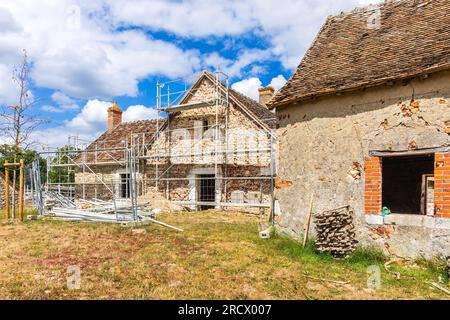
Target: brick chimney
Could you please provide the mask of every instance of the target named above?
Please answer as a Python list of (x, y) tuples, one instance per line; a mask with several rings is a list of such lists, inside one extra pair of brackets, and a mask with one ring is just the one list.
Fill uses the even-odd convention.
[(122, 120), (122, 115), (123, 111), (119, 108), (116, 102), (114, 102), (112, 106), (107, 109), (108, 115), (108, 131), (109, 131), (121, 124)]
[(266, 106), (267, 102), (274, 96), (275, 90), (272, 86), (269, 86), (265, 87), (259, 88), (259, 103), (264, 106)]

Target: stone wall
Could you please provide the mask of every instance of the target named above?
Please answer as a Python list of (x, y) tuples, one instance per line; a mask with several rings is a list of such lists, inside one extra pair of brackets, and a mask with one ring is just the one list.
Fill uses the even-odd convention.
[[(203, 106), (203, 107), (187, 110), (172, 115), (167, 128), (162, 133), (146, 155), (155, 157), (157, 154), (166, 157), (164, 161), (177, 164), (210, 164), (216, 161), (214, 153), (216, 145), (215, 138), (216, 106)], [(226, 109), (222, 104), (217, 107), (219, 130), (218, 149), (220, 153), (217, 157), (217, 162), (221, 164), (270, 166), (270, 136), (236, 106), (230, 103), (228, 114), (228, 129), (225, 130)], [(211, 82), (205, 79), (189, 100), (188, 103), (208, 101), (215, 97), (215, 92)], [(204, 120), (208, 123), (208, 128), (203, 128)], [(148, 163), (155, 163), (156, 159), (150, 159)]]
[[(228, 112), (228, 130), (225, 130), (225, 123), (226, 111), (223, 105), (217, 106), (219, 129), (219, 136), (218, 151), (230, 151), (225, 154), (215, 155), (216, 141), (215, 143), (216, 106), (204, 106), (199, 108), (187, 110), (171, 115), (167, 128), (163, 130), (146, 155), (150, 158), (140, 163), (140, 173), (141, 179), (139, 195), (156, 192), (156, 169), (160, 178), (158, 182), (158, 196), (173, 201), (197, 201), (197, 182), (196, 178), (201, 172), (214, 173), (214, 166), (216, 159), (219, 167), (219, 177), (243, 177), (237, 180), (230, 180), (217, 179), (216, 184), (216, 200), (222, 202), (230, 202), (233, 191), (243, 191), (243, 203), (256, 202), (255, 198), (264, 203), (269, 203), (270, 197), (270, 179), (248, 179), (244, 177), (260, 177), (270, 175), (269, 170), (271, 157), (270, 146), (271, 140), (269, 134), (261, 128), (235, 105), (230, 105)], [(111, 199), (111, 192), (99, 182), (99, 178), (111, 186), (113, 179), (117, 180), (120, 174), (126, 168), (118, 166), (91, 166), (98, 176), (89, 171), (83, 172), (78, 170), (76, 174), (76, 197)], [(215, 97), (214, 87), (210, 81), (205, 79), (190, 97), (189, 102), (209, 101)], [(163, 179), (176, 179), (169, 181)]]
[(78, 199), (89, 199), (96, 198), (108, 201), (112, 199), (112, 191), (116, 192), (116, 197), (120, 197), (120, 173), (125, 173), (126, 170), (124, 166), (117, 165), (99, 166), (90, 165), (90, 167), (96, 174), (87, 169), (83, 173), (82, 169), (77, 168), (75, 172), (75, 197)]
[[(266, 178), (267, 170), (254, 166), (245, 166), (219, 165), (219, 178), (216, 182), (217, 190), (219, 193), (218, 200), (222, 202), (231, 202), (233, 191), (243, 191), (243, 203), (249, 203), (255, 201), (254, 197), (257, 196), (260, 203), (269, 203), (271, 195), (270, 180)], [(169, 181), (161, 179), (158, 183), (158, 191), (164, 198), (173, 201), (197, 201), (198, 175), (202, 173), (214, 173), (214, 166), (192, 165), (174, 165), (167, 171), (168, 166), (163, 166), (159, 167), (160, 172), (168, 172), (162, 178), (175, 179)], [(155, 181), (155, 166), (146, 166), (144, 192), (154, 192), (156, 186)], [(247, 177), (260, 177), (256, 179), (245, 178)], [(226, 173), (226, 178), (221, 178)]]
[[(278, 153), (278, 174), (282, 180), (292, 181), (292, 187), (278, 191), (279, 207), (279, 228), (297, 236), (301, 234), (311, 195), (314, 191), (314, 212), (321, 212), (348, 205), (354, 210), (358, 241), (363, 245), (375, 245), (389, 249), (392, 253), (407, 256), (420, 254), (429, 257), (437, 255), (450, 255), (450, 232), (449, 223), (438, 216), (430, 217), (423, 223), (423, 216), (408, 216), (402, 219), (397, 215), (398, 222), (385, 222), (373, 217), (369, 224), (365, 213), (379, 213), (380, 199), (368, 189), (381, 187), (377, 174), (377, 160), (369, 157), (369, 151), (403, 151), (450, 146), (450, 72), (440, 72), (424, 78), (337, 95), (333, 95), (286, 106), (277, 110), (280, 123)], [(444, 169), (439, 173), (442, 177), (441, 194), (445, 209), (448, 204), (448, 188), (446, 175), (449, 171)], [(367, 178), (372, 179), (373, 185), (364, 185)], [(445, 165), (447, 156), (440, 156)], [(365, 190), (368, 199), (365, 203)]]

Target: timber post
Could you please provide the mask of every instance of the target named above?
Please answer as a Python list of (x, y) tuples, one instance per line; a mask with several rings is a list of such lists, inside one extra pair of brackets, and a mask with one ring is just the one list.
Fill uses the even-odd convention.
[(6, 218), (9, 219), (10, 219), (10, 213), (9, 194), (9, 163), (6, 159), (5, 164), (5, 206)]

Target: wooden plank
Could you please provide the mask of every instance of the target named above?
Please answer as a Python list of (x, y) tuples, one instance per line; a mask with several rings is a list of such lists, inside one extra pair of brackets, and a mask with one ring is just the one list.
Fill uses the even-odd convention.
[(6, 218), (9, 219), (11, 218), (10, 213), (10, 205), (9, 200), (10, 202), (9, 195), (9, 164), (7, 159), (5, 162), (5, 200), (6, 214)]
[(303, 248), (304, 247), (305, 247), (309, 233), (310, 225), (312, 214), (313, 203), (314, 197), (314, 191), (311, 196), (311, 198), (309, 206), (308, 215), (307, 214), (304, 230)]
[(22, 158), (20, 161), (20, 168), (19, 187), (19, 204), (18, 215), (19, 221), (23, 222), (23, 215), (24, 195), (24, 161)]

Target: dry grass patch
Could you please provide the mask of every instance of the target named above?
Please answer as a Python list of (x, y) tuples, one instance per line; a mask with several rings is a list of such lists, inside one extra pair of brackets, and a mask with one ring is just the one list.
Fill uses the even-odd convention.
[[(162, 214), (159, 219), (184, 229), (182, 233), (153, 225), (145, 227), (146, 232), (134, 233), (130, 230), (114, 225), (70, 222), (38, 221), (21, 224), (1, 224), (0, 229), (0, 298), (7, 299), (339, 299), (439, 299), (446, 298), (445, 294), (431, 287), (425, 280), (437, 281), (444, 271), (439, 266), (423, 262), (413, 265), (395, 266), (405, 277), (398, 281), (382, 270), (382, 289), (373, 291), (367, 289), (367, 267), (374, 264), (383, 267), (384, 258), (374, 251), (359, 251), (349, 260), (337, 261), (326, 255), (317, 254), (311, 245), (304, 249), (290, 239), (278, 236), (269, 240), (261, 240), (258, 236), (259, 218), (235, 213), (211, 212), (196, 213)], [(67, 290), (67, 267), (75, 264), (81, 268), (81, 288), (77, 290)], [(350, 281), (345, 285), (318, 280), (314, 278)]]

